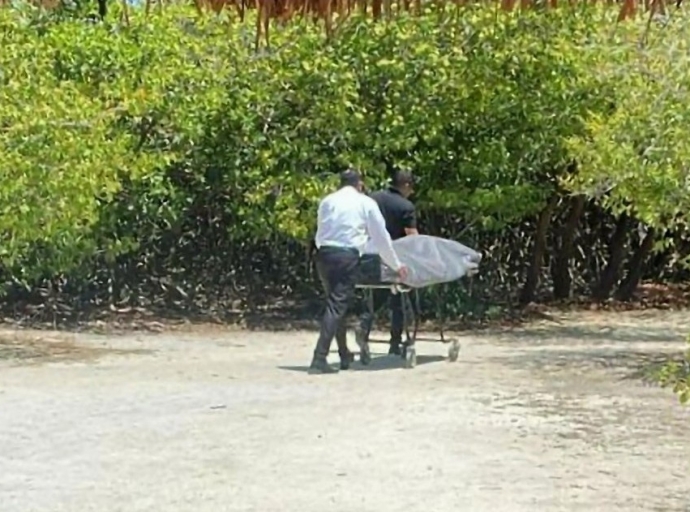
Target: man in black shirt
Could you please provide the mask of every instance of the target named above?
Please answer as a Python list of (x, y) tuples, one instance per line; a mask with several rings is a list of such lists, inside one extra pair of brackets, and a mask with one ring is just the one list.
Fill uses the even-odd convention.
[[(394, 241), (405, 236), (418, 234), (415, 206), (408, 198), (413, 194), (415, 178), (411, 172), (399, 170), (393, 175), (390, 188), (373, 193), (370, 197), (375, 200), (384, 217), (387, 230)], [(389, 354), (400, 355), (404, 320), (402, 308), (402, 302), (400, 294), (392, 294), (387, 290), (375, 289), (374, 294), (374, 309), (376, 310), (382, 302), (388, 296), (391, 313), (391, 332)], [(367, 310), (360, 318), (360, 327), (356, 334), (360, 347), (367, 346), (365, 342), (368, 338), (375, 318)], [(370, 357), (368, 351), (360, 356), (363, 364), (368, 364)]]

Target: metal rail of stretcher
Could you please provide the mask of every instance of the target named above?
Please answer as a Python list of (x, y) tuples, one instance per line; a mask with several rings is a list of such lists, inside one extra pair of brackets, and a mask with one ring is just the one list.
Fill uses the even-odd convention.
[[(368, 310), (373, 319), (376, 319), (374, 304), (373, 289), (389, 289), (392, 293), (401, 295), (405, 340), (403, 344), (401, 357), (405, 360), (405, 368), (414, 368), (416, 364), (416, 341), (440, 342), (445, 344), (450, 343), (451, 345), (448, 351), (448, 360), (454, 362), (458, 360), (460, 349), (459, 339), (453, 338), (444, 337), (443, 321), (440, 328), (440, 339), (432, 338), (422, 338), (418, 337), (420, 303), (418, 290), (398, 283), (380, 283), (376, 284), (357, 284), (356, 288), (364, 290)], [(410, 333), (410, 315), (412, 315), (412, 322), (413, 326), (412, 333)], [(414, 292), (414, 305), (408, 295)]]

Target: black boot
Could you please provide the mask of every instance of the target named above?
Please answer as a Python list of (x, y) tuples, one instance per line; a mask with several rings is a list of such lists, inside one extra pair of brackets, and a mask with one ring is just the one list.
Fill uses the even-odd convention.
[(391, 342), (389, 348), (388, 354), (390, 355), (394, 355), (399, 356), (402, 354), (401, 346), (400, 342)]
[(331, 374), (338, 373), (338, 370), (330, 366), (325, 359), (313, 359), (308, 371), (309, 374)]
[(353, 364), (355, 357), (353, 353), (348, 351), (344, 358), (341, 354), (340, 365), (340, 369), (344, 371), (349, 369), (352, 362)]

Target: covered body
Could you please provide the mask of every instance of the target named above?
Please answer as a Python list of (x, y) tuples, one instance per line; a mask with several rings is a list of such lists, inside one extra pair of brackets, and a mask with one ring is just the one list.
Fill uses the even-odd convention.
[(371, 285), (386, 283), (399, 283), (414, 288), (420, 288), (436, 284), (451, 282), (459, 279), (467, 275), (476, 273), (481, 259), (481, 254), (474, 250), (457, 242), (443, 238), (424, 235), (412, 235), (394, 241), (393, 246), (401, 263), (408, 268), (408, 276), (403, 280), (399, 280), (394, 272), (382, 263), (376, 254), (369, 249), (362, 259), (362, 273), (360, 284)]

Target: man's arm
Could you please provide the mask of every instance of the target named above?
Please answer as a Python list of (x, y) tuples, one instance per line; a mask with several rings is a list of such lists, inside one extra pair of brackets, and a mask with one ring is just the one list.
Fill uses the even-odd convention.
[(403, 212), (402, 219), (402, 225), (407, 236), (419, 234), (417, 226), (416, 213), (414, 205), (410, 204), (408, 208)]
[(324, 214), (324, 200), (322, 199), (318, 206), (317, 212), (316, 229), (313, 240), (313, 244), (316, 249), (319, 247), (321, 240), (320, 240), (322, 225)]
[(395, 271), (399, 271), (402, 266), (392, 245), (392, 240), (386, 228), (385, 221), (377, 204), (372, 199), (371, 202), (367, 201), (365, 205), (366, 211), (366, 223), (368, 233), (379, 255), (384, 262)]

